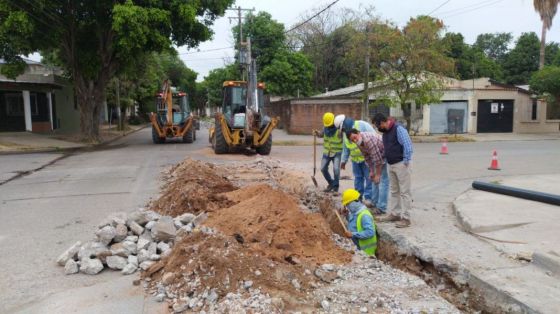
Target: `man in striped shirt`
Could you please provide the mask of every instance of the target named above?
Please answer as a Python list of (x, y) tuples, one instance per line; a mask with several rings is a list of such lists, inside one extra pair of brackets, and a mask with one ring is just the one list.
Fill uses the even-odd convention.
[(375, 208), (376, 206), (375, 214), (384, 214), (386, 210), (389, 182), (386, 163), (384, 153), (384, 148), (381, 135), (375, 132), (361, 132), (356, 129), (352, 129), (347, 135), (348, 138), (357, 145), (362, 154), (369, 169), (369, 176), (375, 185), (374, 194)]

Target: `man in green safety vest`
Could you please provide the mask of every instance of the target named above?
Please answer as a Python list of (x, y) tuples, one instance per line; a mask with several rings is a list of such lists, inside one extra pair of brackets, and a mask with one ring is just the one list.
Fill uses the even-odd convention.
[(360, 200), (364, 202), (365, 205), (371, 208), (375, 206), (377, 200), (373, 198), (376, 196), (370, 175), (370, 171), (360, 150), (356, 144), (349, 140), (346, 133), (353, 129), (356, 129), (362, 132), (376, 132), (370, 124), (362, 120), (355, 120), (344, 115), (339, 115), (335, 117), (334, 124), (337, 129), (342, 132), (343, 142), (343, 150), (341, 160), (341, 169), (345, 169), (348, 159), (350, 159), (352, 163), (352, 172), (354, 179), (354, 187), (360, 194)]
[(377, 238), (375, 222), (372, 215), (365, 205), (359, 201), (360, 193), (354, 189), (346, 189), (342, 196), (342, 204), (344, 208), (344, 214), (347, 215), (348, 225), (348, 231), (345, 236), (351, 239), (357, 245), (358, 249), (364, 251), (367, 255), (372, 256), (376, 255), (377, 245)]
[[(334, 127), (334, 113), (328, 112), (323, 115), (323, 123), (324, 127), (322, 132), (313, 129), (313, 134), (323, 138), (323, 153), (321, 165), (321, 171), (329, 186), (323, 192), (329, 192), (338, 193), (340, 177), (340, 166), (343, 147), (342, 146), (342, 138), (338, 129)], [(329, 174), (329, 166), (332, 161), (334, 178)]]

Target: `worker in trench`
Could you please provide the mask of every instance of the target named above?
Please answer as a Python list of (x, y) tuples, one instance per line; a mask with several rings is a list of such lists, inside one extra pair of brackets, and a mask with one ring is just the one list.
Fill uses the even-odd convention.
[[(323, 123), (324, 127), (322, 132), (314, 129), (312, 134), (323, 139), (323, 152), (321, 164), (321, 171), (329, 186), (323, 192), (331, 192), (337, 194), (339, 189), (341, 156), (343, 148), (342, 145), (342, 137), (339, 130), (334, 127), (334, 113), (328, 112), (323, 115)], [(333, 167), (333, 176), (332, 178), (329, 172), (329, 166), (332, 161)]]
[(346, 189), (342, 196), (343, 214), (347, 217), (348, 225), (345, 235), (347, 238), (351, 238), (358, 248), (358, 249), (364, 251), (369, 256), (375, 256), (377, 248), (377, 236), (375, 222), (373, 216), (366, 206), (359, 200), (360, 194), (356, 189)]

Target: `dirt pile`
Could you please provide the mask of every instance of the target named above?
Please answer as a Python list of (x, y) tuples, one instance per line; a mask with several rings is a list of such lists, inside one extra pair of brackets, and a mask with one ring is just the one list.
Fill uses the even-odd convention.
[(205, 224), (218, 230), (229, 236), (235, 236), (256, 252), (259, 252), (277, 262), (321, 264), (328, 263), (340, 264), (350, 262), (351, 254), (337, 246), (331, 239), (331, 232), (328, 225), (320, 213), (303, 213), (296, 199), (283, 191), (274, 189), (265, 184), (259, 184), (223, 194), (227, 200), (236, 204), (211, 213)]
[(233, 191), (237, 188), (230, 182), (226, 178), (225, 171), (211, 164), (189, 159), (187, 159), (168, 170), (164, 175), (164, 180), (161, 196), (151, 204), (151, 209), (163, 215), (168, 215), (174, 217), (186, 213), (198, 213), (202, 211), (214, 211), (222, 207), (226, 207), (230, 205), (229, 201), (218, 193)]
[[(275, 263), (260, 253), (238, 242), (235, 238), (217, 234), (210, 234), (199, 232), (194, 232), (185, 237), (177, 243), (172, 253), (153, 268), (148, 270), (143, 276), (151, 277), (152, 282), (159, 283), (160, 287), (164, 287), (166, 295), (177, 299), (176, 307), (182, 304), (190, 304), (195, 306), (188, 306), (192, 310), (199, 310), (204, 307), (209, 310), (230, 293), (252, 292), (256, 289), (292, 300), (305, 297), (305, 293), (316, 278), (309, 271), (307, 276), (302, 268), (286, 263)], [(157, 283), (151, 287), (158, 290)]]

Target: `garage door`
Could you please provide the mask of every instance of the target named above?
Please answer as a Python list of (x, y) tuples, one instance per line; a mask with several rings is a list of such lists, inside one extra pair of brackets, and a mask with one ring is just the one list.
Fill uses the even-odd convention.
[(456, 102), (445, 102), (430, 105), (430, 134), (444, 134), (467, 133), (468, 105), (466, 101), (458, 101)]
[(513, 100), (479, 100), (478, 104), (477, 121), (477, 133), (496, 133), (513, 132)]

